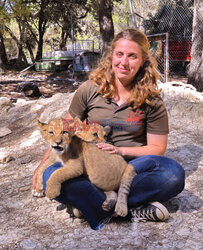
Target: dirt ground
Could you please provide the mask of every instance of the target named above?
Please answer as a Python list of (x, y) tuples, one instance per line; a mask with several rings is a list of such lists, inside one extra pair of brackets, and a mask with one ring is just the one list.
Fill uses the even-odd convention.
[[(80, 74), (74, 81), (68, 73), (61, 74), (30, 72), (19, 74), (10, 71), (9, 74), (0, 74), (0, 97), (8, 97), (1, 106), (0, 113), (0, 129), (4, 127), (10, 129), (10, 133), (0, 138), (0, 156), (5, 155), (11, 156), (10, 161), (0, 165), (0, 249), (4, 250), (23, 249), (62, 249), (79, 249), (83, 250), (90, 249), (124, 249), (128, 250), (141, 249), (153, 250), (172, 249), (176, 250), (183, 249), (199, 250), (203, 248), (202, 234), (203, 222), (202, 216), (203, 198), (202, 176), (203, 172), (203, 143), (202, 139), (203, 127), (203, 115), (202, 102), (197, 100), (191, 100), (178, 95), (175, 86), (171, 93), (164, 91), (164, 99), (168, 111), (170, 130), (168, 148), (165, 155), (178, 161), (184, 168), (186, 172), (186, 181), (185, 190), (176, 197), (165, 203), (170, 213), (170, 217), (165, 223), (156, 223), (152, 222), (142, 223), (118, 219), (113, 219), (101, 230), (95, 231), (90, 228), (86, 221), (74, 220), (68, 216), (66, 210), (60, 210), (59, 204), (45, 199), (32, 197), (30, 188), (34, 169), (38, 166), (43, 154), (47, 147), (41, 138), (35, 120), (46, 112), (47, 117), (50, 113), (62, 112), (65, 106), (67, 109), (78, 83), (88, 77)], [(40, 98), (31, 98), (16, 90), (18, 84), (25, 81), (36, 82), (42, 95)]]
[[(18, 98), (26, 98), (24, 94), (18, 90), (19, 84), (23, 82), (35, 82), (39, 88), (41, 93), (42, 93), (42, 97), (50, 97), (54, 94), (59, 93), (63, 93), (72, 92), (76, 90), (78, 85), (76, 84), (84, 81), (88, 79), (88, 73), (75, 73), (72, 77), (72, 73), (64, 72), (45, 72), (27, 71), (23, 73), (9, 71), (0, 74), (0, 97), (10, 97), (14, 101)], [(188, 78), (179, 76), (174, 76), (169, 78), (169, 81), (180, 81), (186, 83)], [(30, 97), (29, 97), (29, 99), (35, 99)], [(74, 84), (72, 83), (77, 82)]]
[(23, 73), (13, 72), (9, 71), (0, 74), (0, 97), (10, 97), (14, 101), (19, 98), (32, 99), (37, 99), (35, 98), (27, 97), (20, 91), (18, 89), (19, 84), (23, 82), (33, 82), (37, 84), (41, 93), (44, 98), (50, 97), (57, 93), (66, 93), (75, 91), (78, 85), (76, 83), (84, 81), (88, 78), (88, 73), (75, 73), (72, 77), (72, 73), (64, 72), (58, 72), (60, 73), (52, 72), (45, 72), (27, 71)]

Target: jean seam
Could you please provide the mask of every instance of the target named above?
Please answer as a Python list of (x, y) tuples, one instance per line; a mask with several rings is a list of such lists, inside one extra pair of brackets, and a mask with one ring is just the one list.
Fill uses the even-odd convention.
[[(141, 174), (145, 174), (145, 175), (141, 177), (133, 183), (131, 187), (132, 187), (136, 186), (134, 185), (138, 183), (151, 173), (155, 171), (153, 170), (156, 170), (158, 168), (159, 162), (154, 159), (150, 159), (155, 163), (155, 166), (152, 171), (148, 172), (137, 173), (139, 174), (137, 175)], [(136, 169), (135, 170), (136, 172)]]
[(133, 184), (132, 182), (131, 188), (134, 188), (135, 185), (141, 181), (147, 176), (151, 173), (145, 173), (145, 175), (141, 177), (140, 176), (138, 180), (136, 180)]

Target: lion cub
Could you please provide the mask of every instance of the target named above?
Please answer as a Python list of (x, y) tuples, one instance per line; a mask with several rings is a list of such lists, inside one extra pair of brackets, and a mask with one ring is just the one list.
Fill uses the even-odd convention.
[[(49, 145), (52, 150), (51, 151), (48, 159), (42, 164), (38, 170), (37, 174), (37, 178), (36, 189), (31, 191), (35, 197), (40, 197), (44, 196), (43, 185), (43, 174), (46, 169), (54, 163), (59, 162), (66, 163), (70, 159), (75, 159), (78, 161), (78, 157), (80, 153), (80, 140), (75, 135), (74, 124), (72, 121), (68, 121), (61, 119), (52, 119), (48, 124), (37, 121), (40, 131), (42, 137)], [(99, 129), (92, 131), (90, 126), (88, 129), (86, 126), (86, 138), (90, 141), (101, 142), (105, 142), (104, 138), (105, 132), (102, 130), (100, 125)], [(79, 161), (79, 165), (81, 165), (80, 163)]]
[[(69, 121), (61, 119), (52, 119), (48, 124), (37, 121), (40, 131), (41, 135), (45, 141), (49, 144), (52, 150), (51, 151), (48, 159), (42, 164), (38, 170), (37, 174), (37, 178), (36, 189), (32, 190), (33, 196), (40, 197), (44, 196), (43, 185), (43, 174), (46, 169), (54, 163), (59, 162), (66, 163), (70, 159), (74, 159), (78, 161), (78, 157), (81, 151), (81, 140), (75, 136), (75, 129), (80, 130), (82, 122), (79, 119), (74, 121)], [(90, 142), (105, 142), (105, 135), (109, 128), (102, 129), (104, 128), (95, 122), (94, 126), (84, 125), (83, 128), (85, 132), (83, 138)], [(80, 161), (78, 165), (81, 165)]]
[[(51, 159), (54, 155), (56, 163), (56, 157), (63, 162), (64, 167), (57, 170), (52, 174), (47, 182), (46, 192), (46, 196), (50, 198), (56, 198), (60, 193), (61, 185), (64, 181), (83, 175), (87, 175), (88, 179), (96, 186), (105, 191), (106, 199), (102, 206), (104, 210), (110, 210), (116, 203), (115, 210), (116, 213), (121, 216), (126, 216), (128, 211), (127, 206), (127, 197), (129, 193), (132, 180), (136, 174), (133, 166), (129, 164), (119, 155), (112, 155), (105, 151), (99, 150), (93, 141), (98, 142), (104, 141), (105, 132), (103, 131), (103, 127), (97, 124), (86, 125), (76, 118), (72, 124), (66, 121), (60, 120), (53, 120), (47, 125), (39, 122), (41, 133), (43, 137), (51, 146), (53, 148)], [(112, 190), (118, 190), (118, 198), (114, 191)]]

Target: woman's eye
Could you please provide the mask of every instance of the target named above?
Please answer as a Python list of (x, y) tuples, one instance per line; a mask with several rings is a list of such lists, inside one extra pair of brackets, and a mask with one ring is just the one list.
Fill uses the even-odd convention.
[(119, 52), (118, 51), (116, 55), (119, 57), (123, 56), (121, 55), (123, 54)]
[(129, 56), (132, 58), (133, 59), (137, 58), (136, 57), (136, 55), (133, 54)]

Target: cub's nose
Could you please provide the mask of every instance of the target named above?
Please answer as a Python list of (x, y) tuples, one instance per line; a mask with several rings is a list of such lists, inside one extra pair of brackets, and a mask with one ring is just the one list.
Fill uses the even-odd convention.
[(62, 143), (62, 139), (56, 139), (55, 141), (57, 145), (57, 146)]

